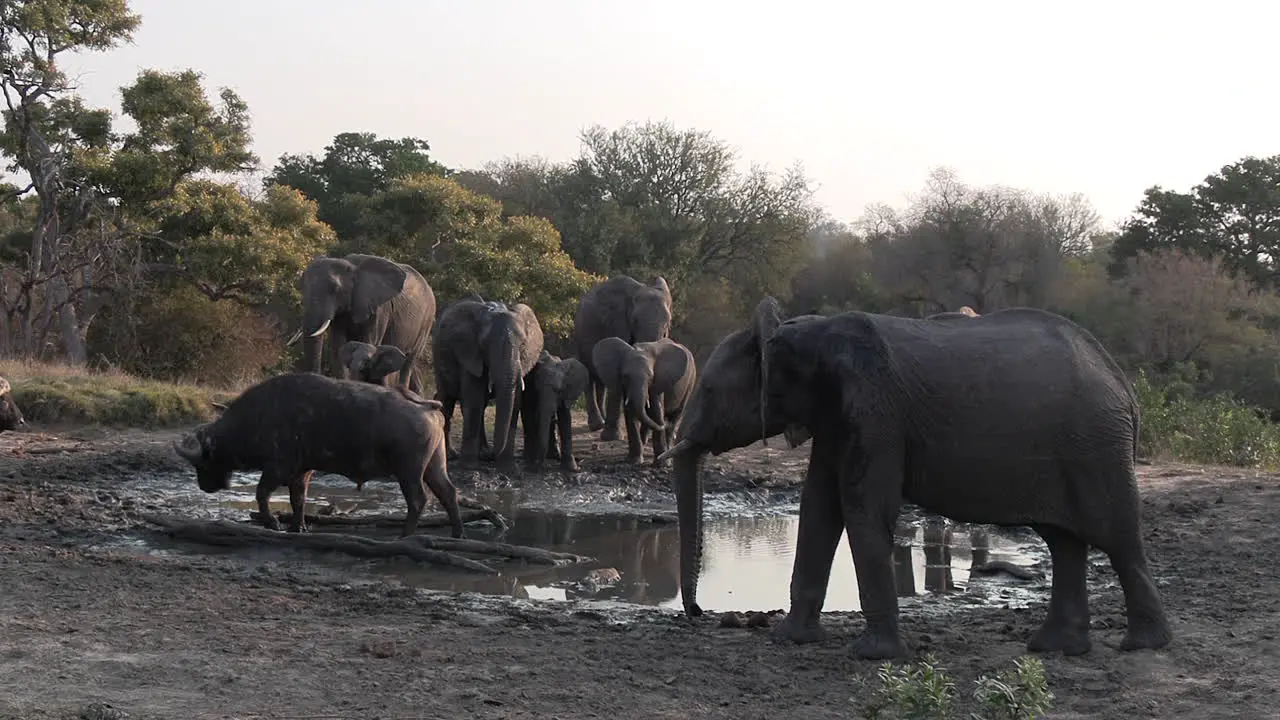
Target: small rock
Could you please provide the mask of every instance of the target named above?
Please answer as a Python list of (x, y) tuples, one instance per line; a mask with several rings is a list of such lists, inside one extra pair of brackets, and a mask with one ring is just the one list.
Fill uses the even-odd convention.
[(720, 620), (719, 626), (723, 628), (739, 628), (743, 627), (743, 622), (742, 617), (736, 612), (730, 611), (722, 614)]

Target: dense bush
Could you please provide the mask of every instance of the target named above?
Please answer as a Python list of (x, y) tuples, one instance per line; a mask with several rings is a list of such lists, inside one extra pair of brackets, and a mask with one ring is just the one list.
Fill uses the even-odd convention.
[(234, 302), (212, 301), (192, 288), (180, 285), (107, 309), (99, 322), (92, 326), (89, 338), (90, 357), (99, 357), (107, 364), (137, 376), (164, 380), (199, 383), (219, 387), (234, 387), (258, 380), (266, 370), (281, 367), (285, 348), (281, 333), (271, 318)]
[(1194, 385), (1186, 377), (1187, 370), (1184, 365), (1180, 372), (1161, 384), (1155, 384), (1145, 371), (1139, 371), (1135, 383), (1142, 414), (1139, 454), (1150, 457), (1176, 459), (1189, 462), (1230, 465), (1273, 469), (1280, 466), (1280, 428), (1268, 420), (1262, 411), (1224, 393), (1216, 393), (1201, 397), (1194, 395)]

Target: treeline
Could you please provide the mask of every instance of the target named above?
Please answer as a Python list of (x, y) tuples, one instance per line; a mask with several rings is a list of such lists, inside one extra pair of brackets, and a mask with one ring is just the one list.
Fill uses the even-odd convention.
[(1004, 187), (972, 187), (945, 169), (930, 174), (917, 198), (903, 207), (874, 206), (854, 222), (836, 221), (814, 202), (811, 182), (799, 167), (776, 173), (743, 163), (728, 143), (708, 133), (655, 122), (585, 130), (577, 157), (562, 163), (523, 157), (499, 159), (479, 168), (448, 168), (433, 159), (426, 140), (343, 132), (319, 153), (286, 155), (267, 170), (253, 153), (249, 108), (232, 89), (207, 89), (199, 72), (144, 71), (122, 91), (119, 112), (85, 105), (56, 64), (68, 52), (109, 49), (129, 40), (141, 21), (124, 0), (15, 0), (0, 7), (0, 83), (7, 97), (0, 151), (28, 182), (6, 188), (0, 200), (0, 354), (120, 368), (140, 375), (229, 385), (295, 364), (283, 341), (297, 327), (299, 272), (314, 255), (368, 252), (411, 263), (429, 279), (443, 306), (473, 292), (535, 307), (554, 351), (570, 331), (576, 299), (594, 282), (617, 273), (668, 279), (675, 300), (675, 335), (703, 358), (725, 333), (738, 327), (764, 292), (783, 298), (793, 313), (867, 310), (919, 316), (968, 304), (980, 313), (1018, 305), (1047, 308), (1071, 317), (1093, 331), (1131, 372), (1153, 382), (1166, 406), (1220, 392), (1280, 415), (1276, 254), (1280, 244), (1280, 157), (1241, 159), (1184, 192), (1152, 187), (1121, 227), (1105, 228), (1084, 196), (1050, 196)]

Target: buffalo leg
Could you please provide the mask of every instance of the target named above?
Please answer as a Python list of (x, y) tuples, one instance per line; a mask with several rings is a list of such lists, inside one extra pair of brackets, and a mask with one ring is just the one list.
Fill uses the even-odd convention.
[(261, 521), (267, 529), (279, 531), (281, 527), (279, 522), (270, 509), (269, 503), (271, 495), (281, 484), (276, 473), (271, 470), (263, 470), (255, 494)]
[[(459, 506), (458, 493), (448, 474), (446, 458), (440, 450), (431, 454), (425, 470), (418, 483), (418, 494), (422, 496), (423, 501), (418, 508), (419, 515), (425, 503), (425, 492), (421, 487), (425, 483), (441, 504), (450, 520), (452, 538), (462, 538), (464, 533)], [(416, 530), (417, 518), (415, 514), (410, 525), (408, 516), (406, 520), (406, 536)]]
[[(310, 480), (314, 471), (309, 470), (299, 474), (292, 475), (287, 482), (289, 493), (292, 516), (291, 525), (289, 531), (295, 533), (305, 532), (307, 528), (305, 522), (305, 506)], [(361, 480), (357, 482), (358, 488), (365, 481)]]

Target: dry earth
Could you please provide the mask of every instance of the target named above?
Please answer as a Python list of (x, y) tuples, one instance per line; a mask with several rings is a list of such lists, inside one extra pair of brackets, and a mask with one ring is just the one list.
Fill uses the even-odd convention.
[[(858, 716), (857, 678), (870, 678), (875, 667), (847, 657), (847, 640), (862, 625), (857, 613), (827, 613), (832, 639), (816, 646), (774, 646), (764, 630), (720, 628), (715, 614), (692, 623), (678, 614), (650, 609), (623, 611), (592, 603), (546, 603), (415, 590), (390, 583), (354, 583), (318, 572), (302, 559), (247, 565), (228, 552), (193, 557), (155, 556), (92, 549), (93, 543), (138, 525), (142, 503), (111, 488), (133, 472), (183, 469), (169, 448), (173, 433), (64, 432), (0, 435), (0, 717), (262, 718), (767, 718), (849, 718)], [(1233, 469), (1159, 465), (1140, 467), (1148, 547), (1175, 628), (1175, 643), (1161, 652), (1120, 653), (1113, 648), (1125, 629), (1121, 595), (1104, 560), (1093, 564), (1094, 651), (1080, 658), (1044, 657), (1058, 718), (1278, 718), (1280, 589), (1280, 489), (1274, 476)], [(967, 696), (975, 676), (1008, 667), (1046, 611), (1043, 602), (1029, 609), (963, 608), (953, 613), (903, 614), (907, 641), (918, 652), (933, 651)], [(459, 468), (455, 475), (464, 491), (480, 483), (575, 483), (617, 496), (617, 484), (666, 492), (664, 473), (619, 465), (622, 443), (588, 444), (581, 455), (587, 480), (500, 478)], [(794, 484), (802, 473), (806, 452), (755, 447), (718, 458), (717, 489)]]

